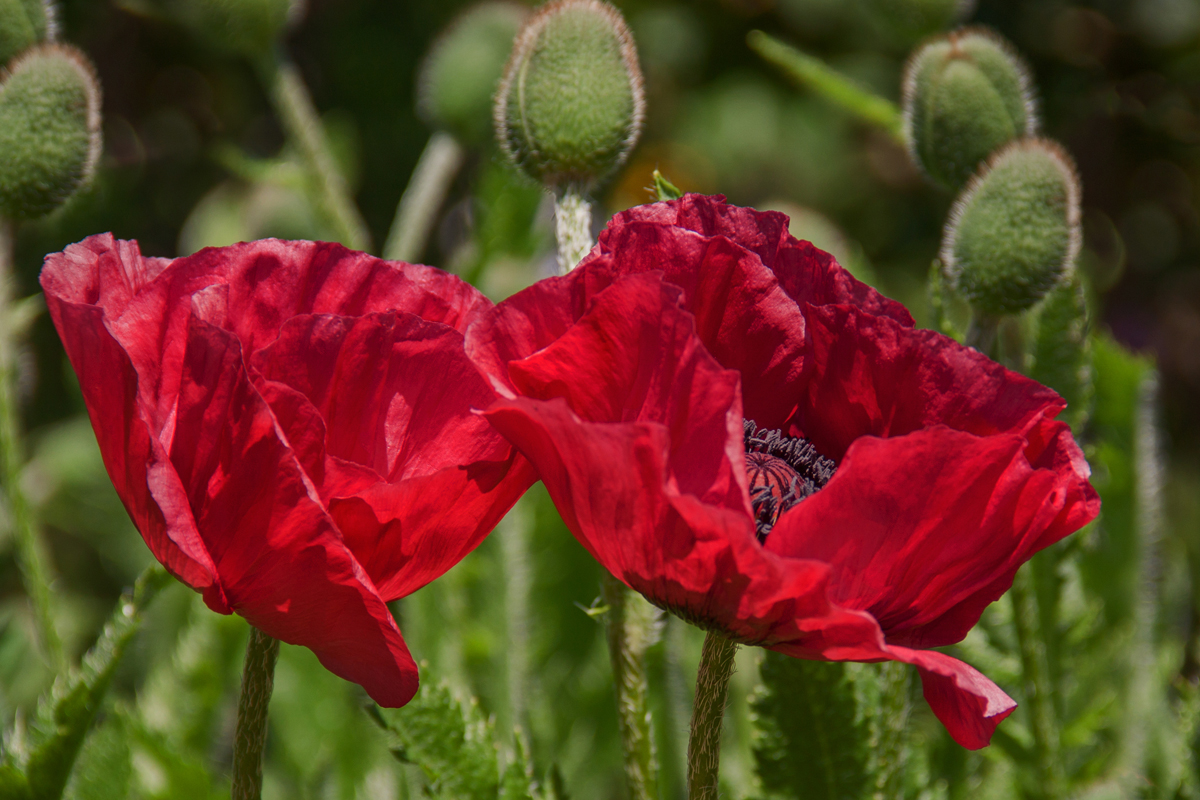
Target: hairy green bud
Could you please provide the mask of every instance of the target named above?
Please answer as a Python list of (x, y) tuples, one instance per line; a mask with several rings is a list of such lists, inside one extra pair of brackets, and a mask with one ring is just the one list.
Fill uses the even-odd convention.
[(55, 9), (50, 0), (0, 0), (0, 65), (4, 64), (28, 48), (47, 39), (53, 40), (56, 33)]
[(961, 29), (924, 45), (910, 58), (905, 68), (902, 97), (905, 135), (913, 160), (935, 181), (952, 190), (958, 190), (990, 154), (1014, 139), (1035, 135), (1039, 125), (1028, 71), (1014, 49), (997, 35), (982, 29)]
[(493, 125), (492, 114), (493, 97), (516, 37), (528, 15), (528, 8), (513, 2), (482, 2), (461, 14), (435, 41), (425, 58), (418, 76), (418, 110), (422, 118), (431, 126), (447, 130), (463, 143), (482, 145), (491, 134)]
[(14, 61), (0, 83), (0, 213), (14, 219), (29, 219), (43, 215), (58, 206), (91, 177), (100, 153), (100, 87), (93, 68), (85, 56), (75, 48), (56, 44), (36, 46)]
[(494, 111), (497, 136), (504, 151), (531, 176), (549, 187), (590, 186), (612, 172), (626, 157), (640, 135), (644, 111), (643, 83), (634, 41), (624, 20), (615, 8), (599, 0), (559, 0), (545, 6), (533, 15), (519, 34), (499, 88)]
[(288, 27), (303, 15), (305, 0), (166, 0), (168, 14), (180, 23), (214, 45), (239, 54), (252, 57), (267, 53)]
[(981, 314), (992, 317), (1024, 311), (1034, 304), (1071, 272), (1081, 247), (1080, 183), (1071, 157), (1056, 143), (1042, 139), (1018, 140), (994, 155), (956, 201), (946, 227), (940, 257), (956, 290)]
[(911, 43), (938, 32), (969, 16), (975, 6), (975, 0), (861, 0), (864, 9), (880, 29), (887, 32), (892, 37)]

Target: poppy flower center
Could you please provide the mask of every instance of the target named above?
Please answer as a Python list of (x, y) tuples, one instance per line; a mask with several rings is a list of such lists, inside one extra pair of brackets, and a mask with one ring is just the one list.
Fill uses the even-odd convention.
[(836, 470), (836, 463), (821, 455), (810, 442), (801, 437), (787, 437), (779, 430), (760, 429), (752, 420), (744, 420), (745, 464), (748, 478), (750, 498), (759, 542), (764, 543), (770, 531), (784, 512), (826, 485)]

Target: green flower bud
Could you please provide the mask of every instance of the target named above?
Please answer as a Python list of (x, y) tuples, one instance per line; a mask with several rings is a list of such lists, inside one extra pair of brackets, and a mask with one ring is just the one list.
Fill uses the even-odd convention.
[(167, 3), (167, 13), (178, 22), (217, 47), (250, 57), (266, 54), (283, 34), (287, 27), (303, 15), (305, 0), (160, 0)]
[(1018, 140), (994, 155), (955, 202), (945, 232), (940, 257), (956, 290), (969, 301), (977, 313), (993, 317), (1027, 310), (1072, 271), (1081, 246), (1080, 184), (1071, 158), (1058, 144), (1042, 139)]
[(996, 35), (982, 29), (963, 29), (923, 45), (906, 63), (903, 85), (904, 130), (912, 158), (933, 180), (952, 190), (958, 190), (989, 155), (1010, 141), (1035, 134), (1039, 123), (1028, 71), (1013, 48)]
[(58, 206), (91, 177), (100, 153), (100, 87), (92, 66), (83, 54), (74, 48), (57, 44), (38, 46), (27, 51), (10, 65), (9, 73), (0, 81), (0, 213), (14, 219), (28, 219), (43, 215)]
[(601, 0), (559, 0), (546, 5), (533, 15), (519, 34), (497, 93), (494, 115), (498, 141), (509, 156), (530, 175), (549, 187), (589, 186), (600, 180), (622, 163), (640, 135), (644, 109), (643, 83), (634, 41), (619, 11)]
[(975, 5), (975, 0), (861, 0), (863, 8), (878, 27), (892, 38), (911, 43), (943, 30), (970, 15)]
[(47, 39), (53, 39), (56, 27), (54, 8), (50, 0), (0, 0), (0, 65), (4, 64), (28, 48)]
[(464, 144), (483, 145), (493, 130), (492, 110), (493, 97), (518, 32), (528, 16), (528, 9), (513, 2), (483, 2), (469, 9), (458, 17), (433, 44), (426, 56), (418, 77), (418, 110), (422, 118), (431, 126), (447, 130)]
[(1076, 272), (1049, 293), (1039, 308), (1037, 319), (1037, 331), (1033, 353), (1033, 366), (1029, 376), (1054, 389), (1067, 401), (1068, 407), (1060, 418), (1067, 422), (1076, 434), (1080, 432), (1088, 419), (1094, 395), (1086, 300), (1083, 286)]

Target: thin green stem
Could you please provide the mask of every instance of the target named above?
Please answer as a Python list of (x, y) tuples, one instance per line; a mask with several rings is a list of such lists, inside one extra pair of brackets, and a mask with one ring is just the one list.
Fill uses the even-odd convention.
[(705, 636), (697, 678), (688, 751), (688, 800), (715, 800), (718, 796), (721, 732), (730, 679), (732, 675), (737, 644), (710, 630)]
[(15, 282), (13, 257), (14, 229), (10, 221), (0, 218), (0, 473), (3, 497), (12, 526), (18, 564), (26, 590), (32, 605), (42, 647), (51, 666), (60, 673), (66, 669), (66, 660), (61, 641), (54, 626), (49, 572), (37, 532), (32, 510), (20, 486), (23, 458), (16, 394), (17, 346), (16, 314), (12, 295)]
[(418, 262), (425, 250), (431, 230), (448, 192), (465, 159), (466, 151), (449, 133), (438, 131), (431, 136), (421, 155), (398, 205), (396, 214), (382, 254), (385, 259), (412, 262)]
[(807, 88), (860, 119), (887, 132), (898, 142), (904, 143), (902, 113), (894, 103), (863, 88), (819, 59), (794, 48), (758, 30), (753, 30), (747, 36), (747, 43), (759, 56), (779, 69), (796, 83)]
[(1018, 570), (1009, 594), (1013, 608), (1013, 620), (1021, 659), (1024, 695), (1028, 705), (1034, 744), (1033, 756), (1043, 800), (1055, 800), (1064, 796), (1064, 779), (1060, 757), (1060, 742), (1043, 642), (1038, 633), (1036, 602), (1030, 583), (1029, 565)]
[(555, 216), (560, 274), (567, 274), (586, 256), (593, 246), (591, 231), (592, 208), (590, 202), (577, 187), (568, 187), (565, 191), (555, 196)]
[(354, 250), (367, 250), (371, 247), (368, 229), (352, 199), (349, 188), (334, 159), (321, 121), (298, 69), (282, 54), (277, 52), (260, 64), (260, 70), (284, 130), (299, 152), (309, 173), (318, 208), (331, 225), (342, 243)]
[(963, 344), (993, 358), (999, 327), (999, 319), (973, 313)]
[(238, 710), (233, 759), (232, 800), (259, 800), (261, 796), (262, 776), (262, 759), (266, 741), (269, 704), (273, 688), (274, 671), (280, 643), (252, 626), (246, 652)]
[(631, 800), (658, 800), (658, 768), (651, 729), (648, 689), (644, 661), (645, 651), (654, 638), (655, 610), (618, 580), (606, 573), (602, 590), (604, 602), (609, 608), (606, 619), (607, 638), (617, 697), (618, 719), (623, 745), (625, 770)]

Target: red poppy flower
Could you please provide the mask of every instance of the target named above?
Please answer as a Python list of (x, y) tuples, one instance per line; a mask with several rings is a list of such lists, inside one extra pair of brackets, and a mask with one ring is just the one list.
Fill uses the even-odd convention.
[(468, 331), (467, 348), (505, 395), (485, 416), (533, 462), (573, 534), (608, 570), (654, 603), (737, 641), (808, 659), (905, 662), (917, 665), (929, 704), (958, 742), (970, 748), (983, 747), (1015, 702), (974, 668), (930, 648), (960, 641), (988, 604), (1003, 595), (1023, 561), (1096, 517), (1099, 504), (1085, 462), (1066, 425), (1053, 419), (1065, 404), (1057, 394), (938, 334), (914, 328), (908, 311), (852, 278), (827, 254), (788, 235), (786, 216), (727, 206), (721, 198), (692, 197), (636, 208), (615, 217), (588, 258), (569, 275), (540, 282), (499, 305)]
[(208, 250), (175, 261), (142, 257), (136, 244), (100, 234), (47, 257), (41, 280), (52, 317), (76, 372), (107, 469), (131, 517), (157, 559), (220, 613), (236, 612), (270, 636), (309, 647), (330, 671), (360, 684), (383, 706), (403, 706), (417, 689), (417, 670), (385, 602), (410, 593), (441, 574), (474, 548), (533, 480), (529, 465), (471, 409), (488, 407), (496, 395), (462, 350), (464, 328), (492, 306), (478, 291), (438, 269), (380, 260), (333, 244), (270, 240)]

